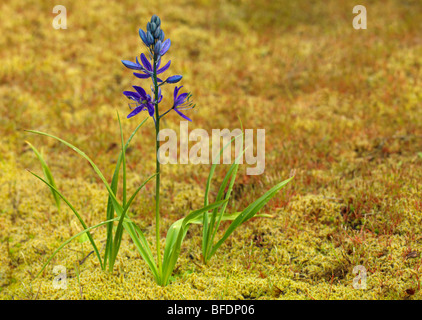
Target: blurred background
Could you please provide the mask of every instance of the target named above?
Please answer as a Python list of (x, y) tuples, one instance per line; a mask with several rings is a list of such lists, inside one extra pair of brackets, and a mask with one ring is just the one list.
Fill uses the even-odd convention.
[[(234, 209), (244, 207), (295, 169), (297, 177), (263, 210), (279, 218), (249, 222), (245, 232), (234, 236), (256, 246), (258, 233), (269, 251), (248, 268), (244, 278), (271, 273), (265, 266), (272, 247), (286, 248), (280, 259), (284, 262), (271, 275), (276, 278), (281, 274), (295, 285), (305, 285), (317, 297), (324, 297), (327, 283), (338, 285), (338, 297), (356, 297), (350, 288), (353, 265), (362, 264), (372, 272), (373, 294), (375, 298), (399, 298), (420, 297), (421, 194), (422, 140), (421, 76), (422, 72), (422, 2), (392, 0), (365, 2), (347, 1), (194, 0), (139, 1), (28, 1), (11, 0), (0, 3), (0, 248), (6, 252), (0, 259), (0, 283), (5, 299), (11, 296), (28, 297), (19, 288), (60, 242), (80, 230), (69, 210), (58, 214), (48, 189), (24, 169), (41, 172), (38, 161), (25, 142), (29, 141), (42, 151), (60, 189), (84, 211), (89, 225), (103, 221), (106, 194), (92, 169), (71, 150), (51, 139), (30, 135), (25, 129), (39, 130), (56, 135), (76, 145), (94, 159), (107, 178), (111, 177), (120, 147), (116, 111), (121, 115), (125, 138), (146, 116), (146, 112), (128, 120), (128, 101), (122, 93), (133, 85), (149, 86), (149, 81), (135, 78), (120, 60), (132, 60), (145, 51), (138, 34), (153, 14), (160, 16), (165, 34), (173, 43), (165, 58), (173, 61), (166, 75), (183, 74), (183, 88), (193, 93), (197, 107), (186, 113), (193, 121), (188, 128), (218, 129), (239, 127), (239, 116), (245, 128), (266, 130), (266, 170), (261, 176), (246, 176), (243, 168), (236, 183)], [(187, 165), (165, 165), (163, 169), (163, 212), (165, 226), (201, 205), (209, 166)], [(129, 187), (132, 191), (154, 171), (154, 124), (149, 120), (134, 139), (128, 154)], [(140, 195), (131, 214), (148, 231), (153, 222), (153, 186), (152, 182)], [(54, 30), (52, 9), (58, 3), (67, 9), (67, 30)], [(360, 4), (367, 8), (367, 30), (353, 29), (353, 7)], [(161, 126), (178, 130), (181, 117), (171, 112)], [(252, 297), (283, 298), (273, 287)], [(164, 90), (163, 108), (171, 106), (173, 86)], [(308, 297), (292, 289), (292, 297)], [(213, 293), (205, 290), (204, 297), (214, 298)], [(225, 174), (222, 167), (217, 176), (221, 179)], [(232, 258), (243, 267), (242, 259)]]

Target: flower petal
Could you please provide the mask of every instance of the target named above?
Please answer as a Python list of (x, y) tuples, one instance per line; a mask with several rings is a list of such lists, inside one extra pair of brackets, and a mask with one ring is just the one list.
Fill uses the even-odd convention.
[(133, 87), (139, 94), (144, 100), (147, 99), (147, 94), (145, 90), (141, 87), (137, 86), (133, 86)]
[(148, 31), (147, 34), (148, 46), (152, 45), (154, 42), (154, 38), (150, 31)]
[(125, 66), (126, 67), (130, 69), (138, 70), (142, 70), (144, 69), (141, 65), (130, 61), (124, 60), (122, 60), (122, 62)]
[(153, 104), (149, 102), (149, 103), (146, 104), (146, 106), (148, 110), (149, 115), (152, 117), (154, 115), (155, 109)]
[(154, 53), (158, 56), (160, 53), (161, 47), (162, 45), (161, 40), (159, 40), (155, 43), (154, 48)]
[(127, 96), (129, 98), (133, 98), (135, 100), (139, 100), (140, 96), (138, 93), (129, 91), (124, 91), (123, 94)]
[(148, 60), (144, 54), (143, 52), (141, 55), (141, 60), (145, 68), (150, 71), (154, 71), (152, 69), (151, 63)]
[(188, 94), (189, 93), (182, 93), (180, 96), (179, 95), (175, 101), (175, 105), (177, 106), (180, 105), (184, 103), (186, 98), (187, 98)]
[(179, 91), (183, 86), (178, 87), (176, 86), (174, 90), (174, 101), (178, 100), (177, 99), (177, 96)]
[(150, 78), (151, 76), (152, 75), (146, 74), (136, 73), (132, 73), (137, 77), (143, 79)]
[(144, 108), (144, 105), (142, 105), (137, 107), (126, 117), (129, 118), (130, 118), (136, 115), (141, 112)]
[(192, 122), (192, 120), (178, 110), (176, 109), (178, 108), (174, 108), (174, 109), (180, 116), (189, 121)]
[(162, 44), (162, 45), (160, 53), (161, 56), (165, 54), (169, 49), (171, 45), (171, 41), (172, 40), (169, 39), (165, 40)]
[(165, 71), (170, 67), (171, 61), (172, 60), (169, 60), (166, 65), (161, 68), (162, 69), (157, 70), (157, 74), (163, 73)]

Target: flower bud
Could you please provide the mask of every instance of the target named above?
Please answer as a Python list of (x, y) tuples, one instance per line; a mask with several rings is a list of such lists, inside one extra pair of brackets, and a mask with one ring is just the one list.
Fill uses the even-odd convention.
[(144, 44), (148, 46), (149, 45), (147, 37), (147, 34), (141, 29), (139, 29), (139, 35), (142, 40), (144, 43)]
[(151, 18), (151, 22), (153, 22), (158, 26), (162, 25), (161, 24), (161, 21), (159, 17), (158, 16), (154, 14)]
[(151, 27), (151, 33), (154, 33), (157, 27), (157, 25), (153, 22), (152, 21), (150, 25)]
[(149, 21), (147, 24), (147, 32), (151, 32), (151, 24)]
[(165, 82), (173, 84), (173, 83), (177, 83), (178, 82), (182, 79), (182, 75), (172, 75), (174, 76), (169, 76), (171, 77), (167, 78)]
[(158, 25), (154, 33), (154, 37), (155, 39), (159, 39), (160, 37), (160, 32), (161, 30), (159, 26)]
[(165, 35), (163, 31), (164, 30), (160, 30), (160, 35), (159, 39), (163, 42), (165, 37)]
[(158, 55), (160, 54), (161, 46), (161, 42), (159, 39), (155, 44), (154, 48), (154, 52), (157, 56)]
[(152, 32), (148, 31), (147, 36), (148, 44), (150, 45), (154, 44), (154, 38), (151, 33)]

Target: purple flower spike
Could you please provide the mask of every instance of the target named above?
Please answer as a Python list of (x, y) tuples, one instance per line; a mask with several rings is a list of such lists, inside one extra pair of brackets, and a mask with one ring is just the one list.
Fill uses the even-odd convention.
[[(184, 120), (193, 121), (183, 113), (186, 110), (196, 107), (191, 100), (191, 93), (180, 93), (182, 86), (178, 87), (176, 86), (174, 90), (174, 98), (173, 105), (165, 112), (160, 115), (158, 108), (159, 103), (162, 102), (163, 98), (161, 86), (165, 84), (175, 84), (182, 80), (182, 75), (172, 75), (168, 77), (164, 81), (158, 76), (168, 70), (171, 65), (171, 59), (164, 64), (162, 57), (167, 53), (171, 46), (171, 39), (165, 39), (165, 35), (162, 29), (161, 21), (155, 14), (148, 23), (145, 30), (139, 28), (139, 36), (148, 49), (148, 53), (143, 53), (135, 59), (135, 62), (124, 60), (122, 62), (127, 68), (138, 71), (132, 74), (139, 79), (152, 79), (151, 93), (148, 94), (142, 87), (137, 86), (133, 86), (134, 91), (125, 91), (123, 92), (126, 97), (134, 102), (130, 103), (131, 111), (127, 118), (130, 118), (145, 110), (153, 117), (156, 125), (159, 124), (158, 120), (174, 109)], [(156, 112), (158, 119), (155, 118)]]

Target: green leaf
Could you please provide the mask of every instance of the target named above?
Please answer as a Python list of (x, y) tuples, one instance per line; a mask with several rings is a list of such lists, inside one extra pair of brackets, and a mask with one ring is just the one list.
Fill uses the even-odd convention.
[[(76, 147), (64, 140), (52, 135), (38, 131), (32, 130), (26, 130), (26, 131), (37, 134), (53, 138), (61, 142), (76, 152), (89, 162), (95, 171), (102, 181), (108, 192), (114, 209), (119, 217), (123, 214), (123, 208), (119, 203), (112, 189), (111, 189), (104, 176), (99, 169), (91, 159), (82, 151)], [(143, 258), (145, 255), (144, 249), (140, 242), (136, 237), (135, 231), (131, 225), (124, 224), (125, 228), (128, 232), (137, 248)], [(152, 270), (155, 276), (159, 274), (156, 270)]]
[[(239, 161), (242, 156), (246, 150), (245, 148), (235, 160), (226, 174), (225, 178), (224, 178), (217, 195), (216, 201), (222, 200), (224, 196), (227, 201), (230, 198), (233, 186), (236, 178), (239, 165)], [(209, 223), (207, 239), (205, 241), (205, 248), (203, 248), (203, 256), (206, 262), (207, 259), (204, 257), (207, 257), (209, 252), (212, 248), (215, 236), (218, 230), (223, 215), (227, 206), (228, 202), (226, 202), (221, 208), (220, 213), (217, 219), (217, 208), (213, 210)], [(229, 183), (229, 187), (225, 195), (226, 188)], [(242, 146), (243, 144), (243, 135), (242, 137)]]
[[(42, 181), (46, 184), (58, 194), (69, 207), (73, 212), (81, 224), (84, 229), (87, 230), (88, 228), (87, 226), (79, 214), (70, 202), (52, 185), (48, 182), (36, 174), (28, 170), (30, 173)], [(99, 261), (101, 266), (102, 266), (102, 260), (99, 253), (98, 249), (90, 233), (88, 231), (87, 235), (89, 239)]]
[(153, 178), (158, 174), (156, 173), (151, 176), (139, 187), (137, 189), (131, 197), (127, 203), (122, 214), (121, 214), (114, 238), (114, 243), (112, 253), (112, 260), (111, 260), (113, 265), (120, 247), (122, 237), (123, 233), (124, 222), (125, 216), (129, 208), (139, 191)]
[(230, 225), (226, 231), (223, 236), (216, 244), (208, 257), (207, 256), (208, 260), (214, 255), (216, 251), (222, 244), (234, 231), (239, 225), (250, 219), (256, 215), (258, 211), (284, 187), (287, 183), (291, 181), (294, 177), (290, 177), (290, 178), (286, 180), (281, 182), (272, 188), (241, 212), (241, 213)]
[[(105, 250), (104, 263), (104, 269), (107, 265), (107, 261), (111, 256), (112, 252), (113, 236), (113, 225), (108, 223), (107, 228), (107, 238)], [(123, 156), (123, 152), (121, 151), (117, 160), (116, 166), (113, 175), (110, 186), (115, 196), (117, 192), (119, 173), (122, 161)], [(114, 210), (113, 201), (109, 195), (107, 206), (107, 219), (112, 219), (114, 216)], [(149, 118), (145, 118), (136, 128), (131, 135), (127, 141), (125, 145), (124, 152), (126, 152), (128, 146), (136, 133), (140, 128)], [(110, 265), (111, 269), (114, 266)]]
[[(214, 225), (215, 219), (215, 214), (211, 216), (212, 221), (208, 221), (208, 215), (203, 215), (203, 228), (202, 247), (203, 255), (206, 255), (209, 248), (210, 243), (210, 239)], [(217, 165), (217, 161), (222, 154), (225, 149), (236, 139), (241, 136), (243, 136), (243, 133), (231, 139), (231, 141), (226, 144), (220, 151), (218, 155), (214, 158), (207, 181), (205, 193), (204, 198), (204, 207), (208, 205), (209, 201), (209, 194), (212, 178), (214, 174)], [(226, 173), (226, 177), (230, 176), (234, 169), (233, 163), (227, 175)], [(243, 139), (242, 137), (242, 145), (243, 143)], [(220, 189), (221, 192), (221, 186)]]
[[(114, 206), (117, 202), (117, 208), (118, 208), (122, 209), (117, 200), (114, 194), (102, 173), (92, 160), (82, 151), (76, 147), (64, 140), (53, 135), (38, 131), (34, 130), (25, 130), (28, 132), (45, 136), (50, 137), (57, 140), (61, 142), (76, 152), (89, 162), (95, 171), (102, 181), (110, 195)], [(117, 212), (116, 208), (115, 206), (115, 209)]]
[(42, 268), (35, 277), (34, 279), (35, 279), (42, 273), (45, 268), (54, 257), (60, 250), (74, 239), (78, 237), (79, 237), (85, 233), (90, 231), (96, 228), (105, 224), (112, 223), (112, 222), (117, 220), (119, 218), (115, 218), (115, 219), (108, 220), (100, 223), (94, 226), (88, 228), (71, 237), (60, 245), (58, 249), (56, 249), (47, 261), (43, 266)]
[[(41, 164), (44, 175), (46, 179), (51, 185), (57, 189), (53, 176), (49, 168), (41, 154), (30, 142), (26, 141), (26, 142), (31, 148), (34, 152), (38, 158)], [(57, 192), (50, 188), (56, 204), (56, 206), (59, 212), (60, 212), (60, 197), (57, 193)]]
[(181, 245), (183, 240), (186, 235), (188, 228), (190, 224), (201, 220), (203, 214), (220, 206), (228, 200), (223, 200), (204, 207), (200, 209), (191, 212), (184, 218), (175, 222), (169, 229), (166, 237), (166, 241), (164, 253), (163, 258), (163, 272), (161, 281), (161, 285), (167, 285), (170, 277), (173, 271), (181, 250)]

